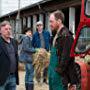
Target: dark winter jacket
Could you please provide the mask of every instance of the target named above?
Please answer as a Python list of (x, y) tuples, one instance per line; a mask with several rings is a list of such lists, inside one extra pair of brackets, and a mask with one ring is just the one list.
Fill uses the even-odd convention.
[[(2, 38), (1, 36), (0, 38), (0, 85), (3, 85), (6, 81), (8, 77), (10, 74), (10, 58), (8, 52), (6, 48), (5, 42)], [(16, 41), (13, 39), (11, 39), (11, 41), (14, 47), (15, 52), (16, 64), (16, 70), (15, 74), (16, 78), (16, 83), (19, 84), (18, 75), (18, 47)]]
[(57, 48), (57, 52), (59, 65), (57, 66), (56, 71), (60, 73), (62, 75), (63, 79), (64, 86), (65, 85), (69, 84), (67, 83), (76, 84), (78, 82), (77, 77), (75, 66), (75, 62), (73, 57), (72, 59), (70, 56), (70, 52), (73, 41), (73, 34), (65, 27), (63, 27), (58, 34), (58, 36), (56, 40), (55, 47)]

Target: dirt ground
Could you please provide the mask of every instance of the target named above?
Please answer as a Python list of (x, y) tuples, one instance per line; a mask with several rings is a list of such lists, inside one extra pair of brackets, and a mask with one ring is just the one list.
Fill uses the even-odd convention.
[[(23, 71), (19, 71), (20, 84), (21, 85), (17, 86), (17, 90), (25, 90), (24, 80), (25, 72)], [(48, 85), (46, 84), (38, 84), (35, 80), (35, 85), (34, 90), (49, 90), (48, 87)]]

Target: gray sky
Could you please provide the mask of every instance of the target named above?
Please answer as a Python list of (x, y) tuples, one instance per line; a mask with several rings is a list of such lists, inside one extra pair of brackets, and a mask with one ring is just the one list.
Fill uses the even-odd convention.
[[(0, 4), (1, 8), (0, 6), (1, 10), (1, 16), (9, 13), (18, 9), (18, 0), (0, 0), (1, 4), (0, 2), (1, 6)], [(21, 8), (29, 5), (39, 1), (43, 1), (41, 0), (20, 0), (20, 6)]]

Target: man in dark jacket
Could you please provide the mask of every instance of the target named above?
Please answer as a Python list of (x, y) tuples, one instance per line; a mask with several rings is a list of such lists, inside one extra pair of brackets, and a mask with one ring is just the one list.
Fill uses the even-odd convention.
[[(58, 87), (57, 90), (67, 90), (68, 86), (68, 82), (69, 83), (72, 85), (72, 89), (75, 90), (76, 90), (77, 78), (76, 71), (74, 65), (75, 65), (74, 58), (71, 58), (70, 56), (70, 52), (73, 41), (73, 36), (71, 32), (65, 27), (63, 23), (64, 21), (64, 14), (60, 11), (56, 11), (50, 14), (50, 25), (52, 32), (52, 44), (51, 55), (50, 59), (49, 72), (49, 80), (50, 90), (56, 90), (56, 88), (57, 87)], [(59, 89), (62, 88), (62, 86), (61, 84), (63, 84), (64, 87), (63, 88), (64, 89)], [(62, 80), (62, 83), (60, 84), (60, 80)], [(60, 74), (60, 76), (57, 75)], [(61, 85), (61, 87), (59, 87), (59, 86)], [(55, 83), (56, 85), (55, 87)], [(56, 74), (53, 74), (54, 73)]]
[(0, 39), (0, 90), (16, 90), (16, 84), (19, 84), (18, 77), (18, 49), (17, 44), (15, 40), (11, 38), (11, 26), (9, 22), (7, 21), (3, 21), (0, 25), (0, 34), (1, 32)]

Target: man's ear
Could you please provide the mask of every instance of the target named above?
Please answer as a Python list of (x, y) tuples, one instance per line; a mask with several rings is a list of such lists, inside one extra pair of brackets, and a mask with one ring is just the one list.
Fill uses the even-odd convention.
[(61, 19), (58, 19), (58, 24), (62, 23)]

